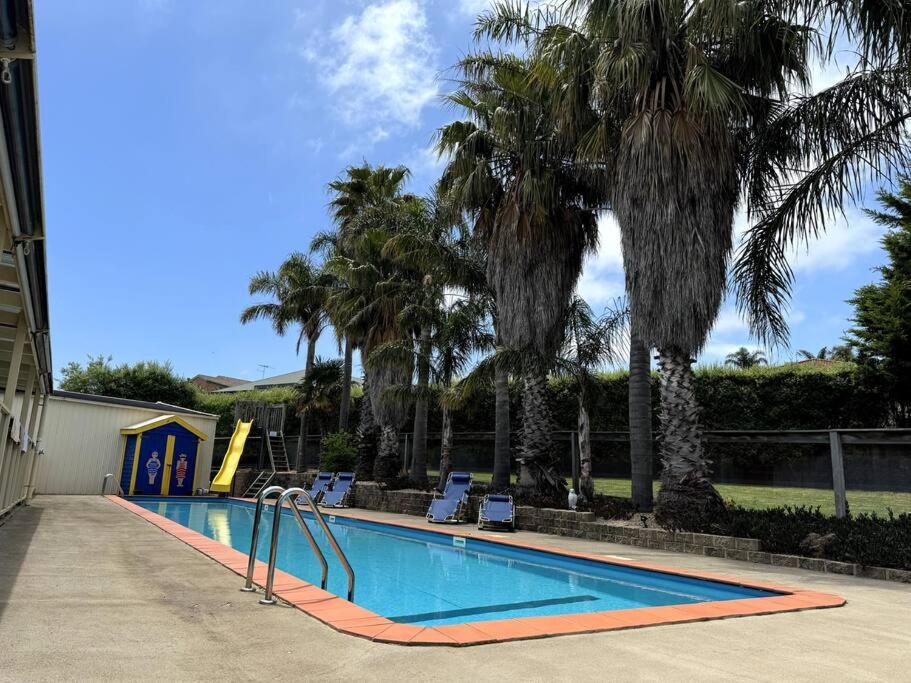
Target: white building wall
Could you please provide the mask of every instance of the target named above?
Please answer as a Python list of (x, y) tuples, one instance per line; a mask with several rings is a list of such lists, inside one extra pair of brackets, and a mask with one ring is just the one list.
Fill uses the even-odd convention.
[[(171, 414), (164, 405), (160, 410), (93, 402), (52, 396), (49, 400), (40, 446), (45, 455), (40, 456), (35, 491), (40, 494), (99, 494), (104, 474), (113, 473), (119, 482), (125, 437), (120, 435), (120, 429), (163, 414)], [(207, 435), (207, 439), (203, 441), (197, 466), (196, 485), (208, 489), (217, 417), (179, 413), (175, 414)], [(109, 483), (108, 493), (116, 493), (116, 486)]]

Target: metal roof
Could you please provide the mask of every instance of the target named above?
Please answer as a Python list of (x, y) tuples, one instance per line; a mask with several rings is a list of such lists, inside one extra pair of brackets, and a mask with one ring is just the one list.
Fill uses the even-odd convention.
[(265, 378), (217, 390), (211, 393), (228, 393), (261, 390), (277, 387), (288, 386), (294, 386), (304, 378), (305, 370), (300, 370), (275, 376)]
[(194, 410), (162, 402), (152, 402), (114, 397), (96, 395), (70, 391), (54, 390), (51, 396), (71, 400), (76, 400), (95, 403), (115, 405), (156, 410), (164, 412), (217, 418), (217, 415)]

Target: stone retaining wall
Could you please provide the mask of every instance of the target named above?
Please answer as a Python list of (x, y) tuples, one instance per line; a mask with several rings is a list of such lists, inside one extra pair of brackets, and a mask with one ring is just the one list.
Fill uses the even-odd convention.
[[(591, 512), (516, 506), (516, 529), (570, 537), (609, 542), (653, 549), (688, 553), (779, 566), (911, 583), (911, 571), (867, 566), (824, 559), (770, 553), (762, 551), (759, 540), (753, 539), (652, 529), (627, 526), (596, 518)], [(432, 493), (414, 490), (386, 490), (372, 482), (359, 482), (355, 487), (351, 506), (376, 511), (424, 516), (433, 497)], [(470, 495), (465, 518), (467, 522), (476, 522), (482, 497)]]

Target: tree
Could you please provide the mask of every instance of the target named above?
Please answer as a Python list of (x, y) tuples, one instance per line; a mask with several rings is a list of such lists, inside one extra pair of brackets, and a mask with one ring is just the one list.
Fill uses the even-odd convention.
[(606, 364), (616, 363), (619, 358), (617, 349), (622, 335), (627, 329), (628, 311), (624, 305), (618, 305), (600, 318), (596, 318), (588, 304), (576, 295), (571, 302), (567, 312), (564, 345), (557, 368), (574, 379), (578, 398), (578, 442), (580, 462), (580, 497), (589, 504), (594, 500), (594, 481), (592, 475), (591, 434), (589, 414), (592, 386), (594, 379), (592, 373)]
[(744, 186), (748, 189), (746, 209), (754, 222), (733, 266), (733, 284), (739, 305), (756, 337), (766, 343), (786, 343), (789, 332), (785, 312), (795, 277), (787, 256), (796, 246), (810, 245), (812, 239), (824, 233), (845, 206), (862, 198), (868, 180), (879, 180), (905, 165), (911, 140), (908, 124), (911, 119), (911, 17), (905, 0), (795, 0), (793, 8), (803, 13), (806, 22), (829, 34), (823, 39), (824, 57), (831, 57), (836, 45), (844, 38), (858, 54), (857, 64), (837, 83), (810, 95), (797, 94), (782, 102), (763, 125), (757, 126), (750, 146)]
[(726, 284), (726, 272), (733, 245), (733, 221), (752, 135), (775, 112), (793, 84), (807, 84), (807, 54), (813, 35), (795, 8), (759, 0), (736, 3), (675, 0), (580, 2), (564, 3), (563, 12), (532, 12), (504, 2), (480, 22), (480, 34), (528, 42), (532, 53), (548, 64), (535, 75), (559, 91), (555, 115), (579, 142), (579, 156), (602, 170), (609, 205), (620, 226), (633, 335), (658, 351), (662, 476), (658, 502), (666, 520), (695, 509), (710, 517), (724, 504), (710, 482), (691, 367), (716, 319)]
[(383, 353), (413, 353), (418, 380), (413, 390), (415, 411), (411, 468), (409, 475), (413, 483), (422, 489), (427, 485), (427, 424), (429, 407), (434, 398), (431, 381), (442, 384), (442, 430), (440, 484), (444, 485), (449, 469), (449, 456), (452, 446), (452, 426), (445, 394), (452, 385), (454, 375), (465, 367), (472, 351), (482, 351), (491, 346), (484, 325), (487, 315), (486, 303), (490, 298), (484, 277), (483, 262), (472, 245), (463, 223), (453, 218), (451, 211), (437, 201), (423, 200), (424, 212), (414, 212), (416, 221), (406, 229), (400, 229), (384, 246), (384, 255), (392, 257), (402, 268), (402, 280), (410, 283), (411, 293), (402, 292), (409, 303), (400, 315), (403, 323), (417, 331), (417, 340), (409, 347), (393, 346), (373, 352), (376, 359)]
[[(326, 275), (302, 253), (293, 252), (280, 266), (276, 272), (260, 271), (251, 278), (249, 285), (249, 295), (267, 295), (272, 301), (258, 303), (245, 308), (240, 317), (242, 325), (261, 319), (269, 320), (277, 334), (284, 336), (291, 327), (300, 326), (295, 351), (299, 353), (302, 340), (307, 339), (305, 379), (313, 367), (317, 341), (326, 323), (326, 315), (322, 298), (313, 294), (325, 281)], [(300, 433), (295, 462), (295, 470), (302, 465), (307, 434), (307, 414), (300, 411)]]
[(805, 349), (799, 349), (797, 352), (797, 356), (805, 360), (829, 360), (831, 356), (829, 348), (830, 347), (824, 346), (818, 352), (814, 353)]
[(740, 369), (747, 369), (762, 365), (767, 365), (767, 360), (763, 351), (759, 350), (750, 351), (745, 347), (740, 347), (738, 350), (727, 355), (725, 359), (725, 365)]
[(832, 347), (830, 357), (834, 361), (852, 363), (856, 361), (855, 352), (850, 343), (845, 343), (847, 344), (836, 345)]
[[(351, 226), (366, 208), (382, 206), (401, 199), (404, 184), (411, 173), (403, 166), (390, 168), (381, 165), (374, 167), (365, 162), (362, 166), (351, 166), (346, 169), (344, 175), (329, 183), (328, 189), (333, 196), (329, 204), (330, 212), (338, 230), (317, 234), (311, 243), (311, 251), (322, 251), (327, 260), (336, 254), (344, 254), (351, 236)], [(344, 371), (346, 379), (343, 386), (342, 407), (339, 416), (339, 430), (348, 430), (348, 407), (350, 403), (350, 387), (353, 364), (353, 352), (356, 347), (356, 341), (340, 331), (345, 322), (332, 321), (340, 343), (344, 348)], [(367, 458), (372, 449), (370, 430), (371, 419), (369, 415), (361, 415), (359, 422), (359, 453)], [(361, 403), (361, 412), (368, 412), (372, 410), (369, 399)], [(358, 475), (365, 478), (367, 469), (363, 463)], [(343, 287), (344, 283), (335, 283), (334, 288)], [(367, 380), (365, 375), (365, 396)]]
[(856, 361), (864, 367), (882, 375), (888, 388), (894, 426), (903, 427), (911, 425), (911, 179), (902, 176), (896, 193), (880, 190), (877, 195), (885, 210), (866, 211), (876, 222), (889, 228), (889, 232), (881, 239), (888, 258), (888, 263), (878, 268), (881, 278), (880, 282), (859, 288), (850, 302), (854, 307), (853, 327), (849, 330), (847, 340), (851, 347), (857, 350)]
[(184, 407), (192, 407), (195, 402), (195, 392), (193, 387), (186, 379), (176, 375), (170, 363), (162, 363), (155, 361), (146, 361), (130, 364), (112, 365), (110, 356), (99, 355), (95, 357), (90, 356), (85, 366), (75, 361), (68, 363), (61, 371), (62, 377), (60, 388), (67, 391), (144, 401), (164, 403)]
[(496, 335), (505, 348), (521, 354), (524, 362), (519, 490), (560, 495), (566, 484), (556, 472), (552, 435), (553, 421), (548, 403), (547, 372), (561, 343), (563, 317), (579, 276), (584, 257), (597, 243), (597, 222), (592, 207), (599, 203), (599, 192), (583, 170), (571, 163), (574, 140), (559, 134), (551, 112), (552, 91), (536, 87), (530, 77), (533, 65), (517, 57), (482, 54), (465, 58), (459, 65), (463, 76), (460, 89), (447, 98), (468, 117), (443, 127), (438, 135), (438, 150), (450, 158), (439, 185), (447, 200), (472, 216), (474, 234), (484, 243), (487, 255), (486, 275), (497, 305)]
[(636, 510), (647, 512), (653, 510), (653, 448), (652, 425), (651, 365), (650, 350), (638, 335), (630, 333), (630, 350), (628, 388), (628, 421), (630, 438), (631, 486), (631, 498)]
[(334, 413), (336, 408), (340, 409), (343, 392), (343, 385), (345, 381), (343, 360), (339, 359), (325, 360), (317, 357), (310, 370), (305, 376), (294, 388), (294, 399), (298, 413), (315, 419), (321, 435), (327, 432), (327, 421)]
[[(407, 298), (408, 284), (394, 260), (383, 253), (383, 249), (391, 237), (406, 226), (423, 207), (414, 202), (401, 202), (366, 208), (354, 220), (345, 239), (345, 248), (326, 261), (325, 268), (344, 285), (333, 289), (327, 298), (326, 306), (337, 330), (353, 340), (361, 350), (365, 368), (364, 393), (380, 433), (372, 477), (388, 485), (397, 479), (401, 470), (399, 452), (398, 433), (406, 417), (409, 400), (386, 390), (393, 388), (410, 385), (413, 369), (412, 357), (402, 354), (391, 362), (387, 357), (378, 362), (371, 362), (371, 353), (383, 345), (410, 340), (410, 333), (404, 329), (400, 315), (409, 302)], [(362, 415), (361, 426), (369, 425), (369, 420)]]

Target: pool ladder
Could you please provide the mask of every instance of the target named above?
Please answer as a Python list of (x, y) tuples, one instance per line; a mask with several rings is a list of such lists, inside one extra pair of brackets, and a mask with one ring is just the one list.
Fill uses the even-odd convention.
[(301, 497), (308, 503), (313, 513), (314, 518), (325, 534), (333, 550), (348, 575), (347, 599), (353, 602), (355, 582), (355, 576), (352, 568), (312, 497), (304, 489), (295, 487), (286, 489), (280, 486), (272, 486), (262, 490), (257, 497), (245, 584), (241, 591), (252, 592), (256, 590), (253, 584), (253, 575), (255, 566), (260, 522), (266, 498), (278, 493), (278, 499), (274, 507), (267, 576), (264, 598), (260, 600), (260, 604), (275, 604), (273, 590), (275, 569), (279, 539), (279, 530), (282, 517), (281, 511), (287, 501), (290, 507), (313, 552), (319, 561), (322, 569), (321, 588), (326, 591), (328, 575), (328, 564), (298, 506), (298, 501)]

